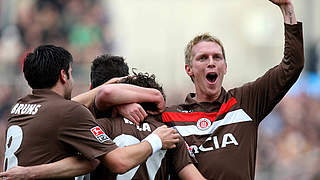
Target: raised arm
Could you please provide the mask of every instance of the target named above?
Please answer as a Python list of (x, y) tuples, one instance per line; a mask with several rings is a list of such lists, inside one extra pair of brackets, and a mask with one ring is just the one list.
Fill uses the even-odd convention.
[(269, 0), (273, 3), (279, 6), (283, 15), (284, 21), (284, 23), (289, 24), (297, 24), (297, 23), (294, 10), (293, 3), (292, 5), (291, 0)]
[(59, 161), (52, 163), (33, 166), (24, 167), (20, 166), (16, 166), (12, 168), (5, 172), (0, 173), (0, 177), (4, 177), (7, 180), (19, 180), (36, 179), (40, 179), (63, 178), (68, 178), (78, 176), (89, 173), (95, 169), (99, 162), (98, 160), (89, 161), (83, 158), (74, 156), (75, 157), (68, 157)]

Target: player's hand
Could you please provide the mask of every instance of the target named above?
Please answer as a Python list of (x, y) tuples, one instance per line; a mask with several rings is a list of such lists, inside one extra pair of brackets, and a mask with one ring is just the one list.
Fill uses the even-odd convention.
[(14, 166), (5, 172), (1, 172), (0, 174), (0, 178), (4, 179), (5, 180), (32, 180), (31, 175), (29, 171), (29, 168), (27, 167), (18, 166)]
[(162, 142), (162, 149), (170, 149), (175, 148), (177, 143), (179, 142), (179, 138), (180, 136), (176, 130), (172, 128), (169, 128), (165, 125), (162, 126), (157, 128), (153, 133), (159, 136)]
[(165, 101), (163, 97), (162, 98), (157, 104), (156, 102), (157, 106), (157, 110), (155, 111), (151, 111), (149, 110), (146, 112), (152, 115), (156, 115), (161, 113), (164, 112), (165, 108)]
[(147, 116), (147, 114), (141, 105), (137, 103), (132, 103), (128, 104), (125, 104), (114, 107), (118, 113), (119, 114), (133, 122), (137, 125), (139, 125)]

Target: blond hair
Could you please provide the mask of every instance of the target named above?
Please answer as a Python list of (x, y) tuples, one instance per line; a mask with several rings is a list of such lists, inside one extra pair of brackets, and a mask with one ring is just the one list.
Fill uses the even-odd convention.
[(185, 49), (185, 64), (187, 64), (191, 66), (191, 62), (193, 57), (192, 54), (192, 48), (198, 43), (203, 41), (207, 41), (216, 43), (221, 47), (223, 55), (224, 60), (225, 59), (225, 55), (224, 48), (221, 41), (215, 37), (211, 35), (208, 33), (203, 33), (193, 38), (187, 45)]

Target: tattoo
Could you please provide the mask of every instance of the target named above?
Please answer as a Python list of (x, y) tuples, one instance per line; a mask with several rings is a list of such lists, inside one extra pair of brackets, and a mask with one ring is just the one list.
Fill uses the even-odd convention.
[(294, 23), (292, 21), (292, 10), (289, 10), (289, 14), (290, 24)]
[(285, 19), (289, 20), (289, 23), (292, 24), (293, 24), (293, 13), (294, 13), (292, 9), (290, 8), (286, 9), (284, 11), (285, 14), (284, 15)]

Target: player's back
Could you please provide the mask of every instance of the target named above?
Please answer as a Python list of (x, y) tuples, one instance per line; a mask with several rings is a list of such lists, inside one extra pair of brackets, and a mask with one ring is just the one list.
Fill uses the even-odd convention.
[(73, 155), (75, 151), (72, 147), (67, 145), (59, 140), (64, 139), (60, 133), (64, 126), (68, 127), (67, 123), (71, 123), (71, 118), (73, 113), (77, 113), (81, 108), (80, 104), (67, 100), (50, 90), (34, 90), (33, 93), (17, 101), (17, 102), (13, 107), (9, 115), (8, 124), (6, 149), (5, 160), (5, 167), (9, 168), (15, 165), (27, 166), (52, 162), (59, 160), (65, 157)]

